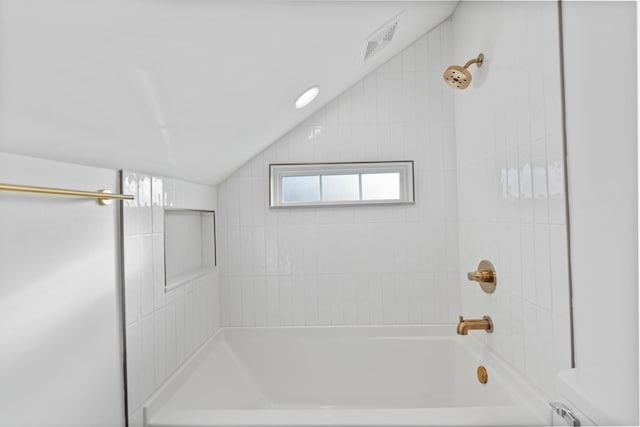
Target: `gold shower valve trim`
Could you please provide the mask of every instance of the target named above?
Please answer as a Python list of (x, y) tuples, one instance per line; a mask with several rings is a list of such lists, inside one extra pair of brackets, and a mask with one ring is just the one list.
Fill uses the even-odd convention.
[(483, 291), (487, 293), (492, 293), (495, 291), (497, 283), (497, 278), (494, 266), (490, 261), (486, 260), (482, 260), (479, 264), (476, 271), (467, 273), (467, 277), (469, 281), (474, 281), (478, 282)]

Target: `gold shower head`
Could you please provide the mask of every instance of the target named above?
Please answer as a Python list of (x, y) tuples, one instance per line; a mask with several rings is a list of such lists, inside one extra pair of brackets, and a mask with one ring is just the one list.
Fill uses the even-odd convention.
[(482, 66), (484, 60), (484, 56), (481, 52), (478, 57), (470, 60), (462, 67), (455, 65), (453, 65), (447, 68), (443, 75), (445, 82), (451, 87), (457, 89), (466, 89), (471, 82), (472, 78), (471, 74), (467, 68), (472, 64), (476, 63), (478, 67)]

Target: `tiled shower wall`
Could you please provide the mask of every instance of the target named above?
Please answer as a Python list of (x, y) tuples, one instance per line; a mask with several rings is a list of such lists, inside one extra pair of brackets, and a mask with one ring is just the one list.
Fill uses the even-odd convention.
[(129, 426), (142, 426), (142, 405), (184, 361), (210, 337), (219, 327), (218, 271), (214, 271), (165, 293), (164, 252), (164, 207), (216, 211), (216, 190), (212, 187), (133, 172), (122, 172), (122, 192), (136, 195), (136, 200), (123, 202), (124, 272), (127, 367), (127, 389)]
[[(223, 324), (232, 326), (451, 323), (457, 319), (459, 306), (455, 151), (453, 129), (453, 94), (442, 82), (442, 71), (451, 61), (451, 22), (445, 22), (356, 84), (246, 164), (218, 187), (222, 317)], [(415, 160), (415, 205), (269, 209), (268, 204), (268, 168), (271, 163), (372, 161), (380, 160)]]
[[(494, 334), (474, 334), (541, 389), (553, 396), (556, 372), (571, 367), (570, 344), (568, 265), (564, 177), (558, 15), (557, 2), (461, 2), (453, 18), (455, 63), (463, 63), (483, 51), (486, 59), (482, 68), (469, 67), (474, 77), (470, 88), (455, 94), (455, 122), (458, 176), (460, 259), (462, 314), (471, 318), (490, 314), (495, 326)], [(481, 259), (493, 260), (498, 274), (498, 286), (494, 294), (484, 294), (477, 285), (464, 279), (465, 272), (474, 270)]]

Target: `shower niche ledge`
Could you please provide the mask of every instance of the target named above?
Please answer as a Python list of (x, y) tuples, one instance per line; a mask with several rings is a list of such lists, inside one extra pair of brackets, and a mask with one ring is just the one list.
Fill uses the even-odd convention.
[(165, 292), (187, 284), (198, 278), (216, 270), (215, 213), (211, 211), (179, 209), (164, 209), (164, 255), (165, 277)]
[(194, 269), (187, 272), (170, 277), (167, 277), (165, 281), (165, 292), (167, 292), (186, 284), (193, 280), (198, 278), (207, 274), (215, 271), (215, 267), (203, 267)]

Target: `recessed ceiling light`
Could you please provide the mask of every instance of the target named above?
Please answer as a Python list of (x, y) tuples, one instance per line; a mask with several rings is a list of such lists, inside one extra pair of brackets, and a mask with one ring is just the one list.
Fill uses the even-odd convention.
[(295, 102), (295, 108), (299, 109), (304, 107), (310, 103), (316, 98), (319, 93), (319, 87), (313, 86), (305, 91), (299, 96)]

